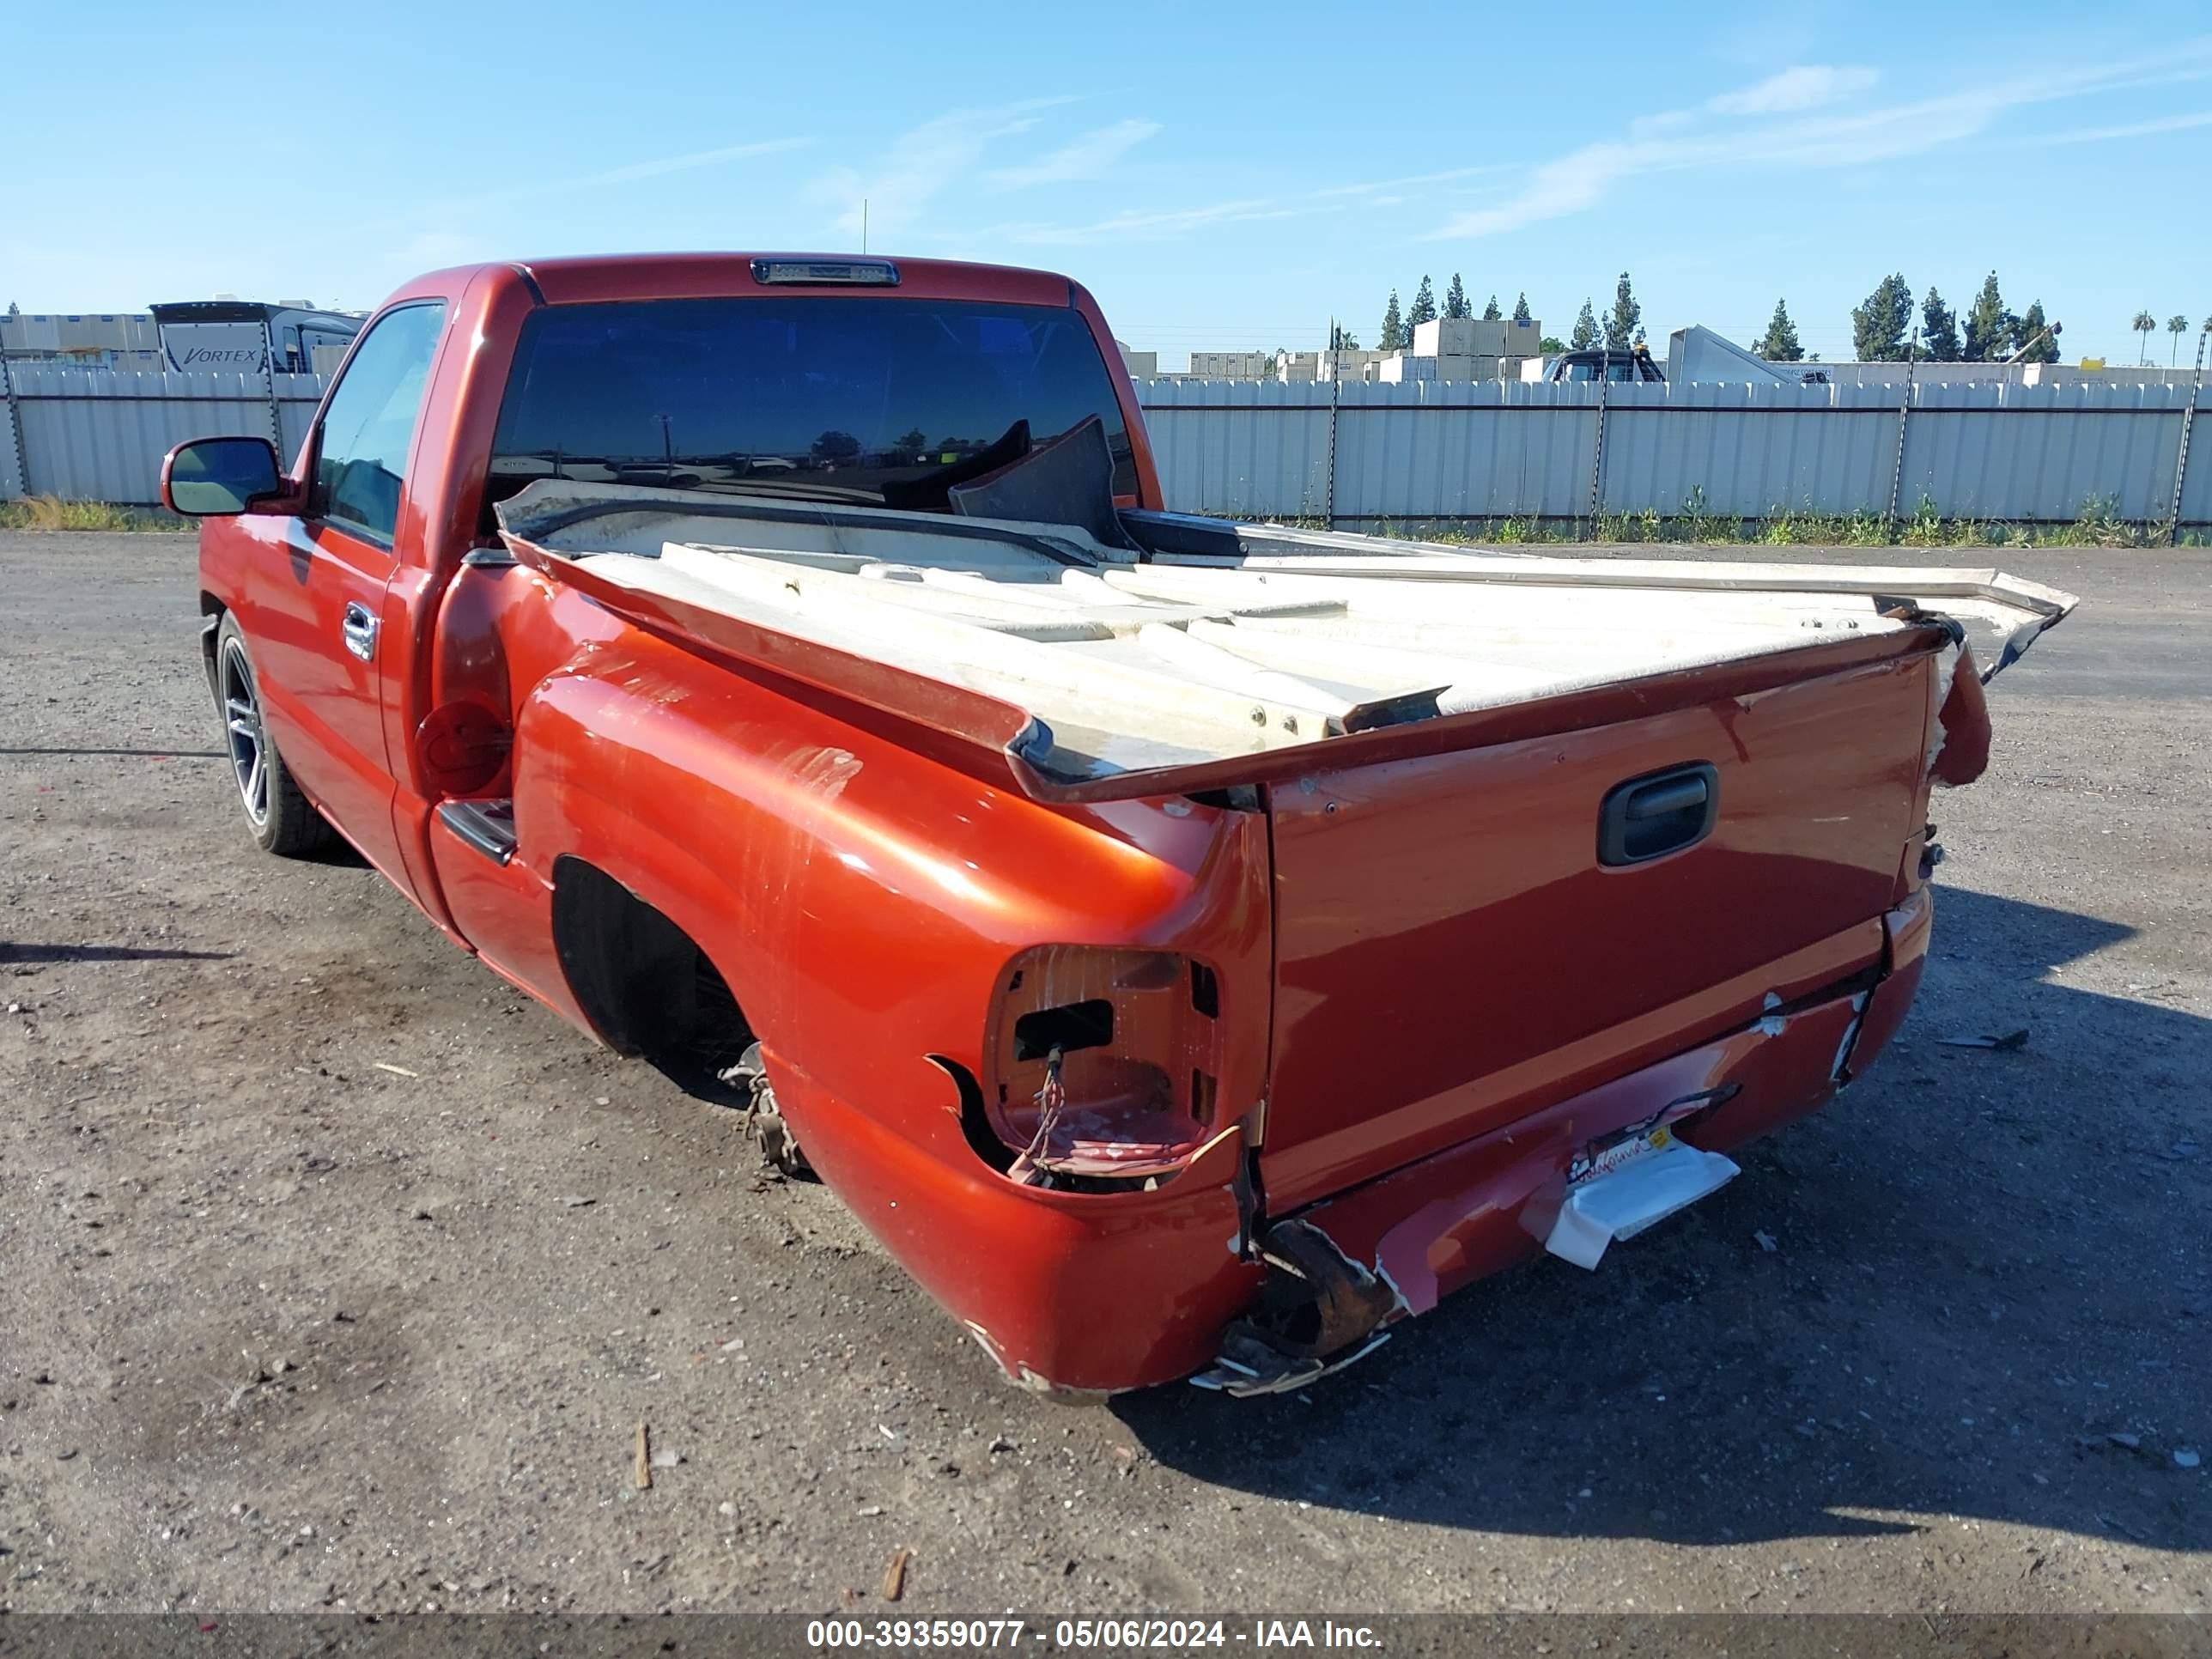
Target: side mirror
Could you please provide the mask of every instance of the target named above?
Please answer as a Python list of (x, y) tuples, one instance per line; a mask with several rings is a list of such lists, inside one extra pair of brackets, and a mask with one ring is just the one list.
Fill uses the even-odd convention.
[(251, 511), (256, 503), (281, 495), (284, 488), (273, 446), (263, 438), (226, 436), (190, 441), (173, 448), (164, 459), (161, 482), (161, 501), (173, 512), (187, 516), (234, 515)]

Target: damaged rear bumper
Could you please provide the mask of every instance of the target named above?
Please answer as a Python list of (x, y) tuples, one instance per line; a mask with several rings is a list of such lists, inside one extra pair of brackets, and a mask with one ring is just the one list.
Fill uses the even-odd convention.
[[(1885, 954), (1875, 980), (1768, 1013), (1746, 1028), (1589, 1091), (1272, 1224), (1258, 1239), (1270, 1276), (1255, 1306), (1230, 1327), (1214, 1364), (1191, 1380), (1241, 1395), (1294, 1389), (1374, 1352), (1395, 1322), (1431, 1310), (1446, 1294), (1544, 1249), (1590, 1267), (1614, 1234), (1575, 1209), (1575, 1194), (1592, 1190), (1608, 1148), (1659, 1130), (1681, 1167), (1666, 1171), (1681, 1203), (1711, 1190), (1735, 1172), (1720, 1153), (1820, 1107), (1875, 1059), (1904, 1019), (1923, 969), (1932, 903), (1924, 889), (1884, 918)], [(1650, 1200), (1668, 1213), (1667, 1182)]]
[(1626, 1131), (1661, 1124), (1692, 1149), (1719, 1153), (1820, 1107), (1876, 1055), (1905, 1015), (1924, 963), (1930, 904), (1924, 890), (1885, 918), (1884, 957), (1855, 981), (1765, 1012), (1746, 1027), (1571, 1097), (1291, 1214), (1269, 1218), (1257, 1206), (1242, 1126), (1224, 1129), (1158, 1189), (1103, 1194), (1018, 1186), (983, 1164), (962, 1140), (957, 1109), (918, 1139), (896, 1131), (785, 1066), (776, 1091), (817, 1170), (857, 1215), (1017, 1383), (1058, 1397), (1105, 1395), (1188, 1377), (1240, 1395), (1295, 1388), (1371, 1352), (1401, 1320), (1431, 1310), (1445, 1294), (1543, 1249), (1587, 1160)]

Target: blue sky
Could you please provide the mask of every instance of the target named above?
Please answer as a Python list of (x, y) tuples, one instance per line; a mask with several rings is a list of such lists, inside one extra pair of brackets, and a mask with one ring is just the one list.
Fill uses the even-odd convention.
[(2212, 308), (2212, 11), (2204, 4), (1750, 3), (1712, 6), (1024, 6), (430, 4), (389, 0), (319, 35), (313, 8), (230, 5), (189, 27), (173, 7), (33, 5), (0, 29), (11, 68), (0, 121), (10, 198), (0, 222), (0, 297), (30, 311), (123, 309), (220, 292), (366, 307), (415, 270), (471, 259), (649, 248), (855, 249), (865, 197), (872, 250), (1045, 265), (1086, 282), (1125, 340), (1176, 368), (1188, 349), (1312, 346), (1334, 313), (1372, 344), (1388, 291), (1462, 272), (1474, 304), (1524, 291), (1551, 333), (1630, 270), (1653, 337), (1693, 321), (1748, 340), (1785, 296), (1808, 350), (1850, 356), (1849, 309), (1893, 269), (1962, 307), (1993, 266), (2014, 310), (2037, 299), (2065, 323), (2064, 353), (2134, 360), (2136, 309), (2201, 323)]

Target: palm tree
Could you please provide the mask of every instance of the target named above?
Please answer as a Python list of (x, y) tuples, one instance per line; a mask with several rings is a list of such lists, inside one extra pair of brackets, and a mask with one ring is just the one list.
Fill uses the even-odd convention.
[(2158, 326), (2157, 320), (2148, 310), (2139, 310), (2131, 325), (2131, 330), (2142, 337), (2142, 343), (2139, 356), (2139, 362), (2148, 365), (2148, 334)]
[(2188, 319), (2184, 315), (2177, 313), (2168, 319), (2166, 325), (2167, 329), (2173, 337), (2173, 343), (2170, 357), (2170, 368), (2178, 364), (2178, 353), (2179, 339), (2188, 328)]

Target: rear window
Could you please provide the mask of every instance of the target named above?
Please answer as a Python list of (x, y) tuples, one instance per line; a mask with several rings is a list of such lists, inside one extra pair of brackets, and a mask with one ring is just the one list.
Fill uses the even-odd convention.
[(788, 495), (875, 504), (928, 498), (928, 491), (902, 489), (1005, 444), (1024, 422), (1030, 442), (1041, 445), (1096, 414), (1105, 426), (1118, 495), (1137, 493), (1127, 432), (1092, 333), (1073, 308), (839, 296), (778, 296), (562, 306), (535, 311), (525, 324), (495, 439), (489, 495), (502, 500), (537, 477)]

